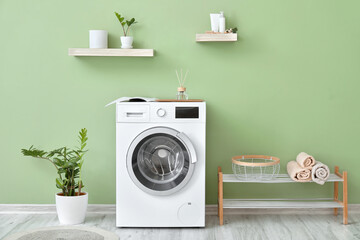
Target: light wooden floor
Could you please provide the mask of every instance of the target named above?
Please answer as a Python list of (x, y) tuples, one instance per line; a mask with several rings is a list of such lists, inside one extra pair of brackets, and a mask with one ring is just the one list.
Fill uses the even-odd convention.
[[(286, 240), (291, 239), (295, 240), (299, 239), (303, 240), (307, 239), (322, 240), (338, 239), (345, 240), (360, 239), (360, 213), (349, 215), (349, 225), (343, 225), (341, 215), (335, 216), (325, 214), (317, 215), (288, 215), (284, 214), (280, 215), (224, 215), (224, 226), (218, 226), (218, 217), (213, 215), (206, 216), (206, 228), (200, 228), (115, 228), (115, 214), (100, 214), (92, 213), (87, 215), (85, 225), (98, 227), (116, 233), (121, 239), (162, 240), (177, 240), (181, 239), (192, 240), (207, 240), (220, 239), (229, 240), (234, 239), (238, 240), (243, 239), (247, 240), (268, 239), (282, 239)], [(0, 239), (9, 234), (19, 232), (28, 229), (39, 228), (49, 226), (54, 226), (59, 225), (56, 214), (0, 214)]]

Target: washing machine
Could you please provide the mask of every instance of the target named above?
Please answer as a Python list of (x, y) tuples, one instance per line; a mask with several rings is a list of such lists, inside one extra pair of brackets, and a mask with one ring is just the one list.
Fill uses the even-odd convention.
[(116, 226), (121, 227), (205, 227), (205, 150), (206, 118), (206, 102), (122, 102), (116, 104)]

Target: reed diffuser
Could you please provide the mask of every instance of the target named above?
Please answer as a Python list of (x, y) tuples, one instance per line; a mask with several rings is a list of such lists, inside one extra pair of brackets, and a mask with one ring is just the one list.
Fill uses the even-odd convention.
[(188, 70), (187, 70), (185, 75), (183, 78), (183, 72), (181, 68), (180, 74), (180, 78), (177, 70), (176, 71), (176, 75), (178, 80), (179, 86), (177, 90), (178, 90), (176, 96), (176, 100), (188, 100), (188, 96), (186, 92), (186, 88), (184, 86), (188, 72)]

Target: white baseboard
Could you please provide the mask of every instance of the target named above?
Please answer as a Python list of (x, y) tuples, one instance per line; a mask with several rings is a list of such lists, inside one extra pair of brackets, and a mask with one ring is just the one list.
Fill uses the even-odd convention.
[[(0, 214), (56, 214), (56, 208), (55, 204), (0, 204)], [(88, 213), (113, 214), (111, 213), (115, 214), (115, 208), (116, 210), (115, 204), (89, 204), (87, 210)]]
[[(224, 209), (224, 214), (227, 215), (241, 214), (252, 215), (275, 214), (332, 214), (334, 209), (311, 209), (311, 211), (308, 209)], [(0, 214), (56, 214), (56, 208), (54, 204), (0, 204)], [(88, 213), (109, 214), (115, 214), (115, 204), (89, 204), (87, 211)], [(206, 205), (206, 215), (217, 215), (217, 205)], [(360, 204), (349, 204), (348, 207), (349, 213), (360, 213)], [(343, 209), (339, 209), (339, 213), (340, 215)]]

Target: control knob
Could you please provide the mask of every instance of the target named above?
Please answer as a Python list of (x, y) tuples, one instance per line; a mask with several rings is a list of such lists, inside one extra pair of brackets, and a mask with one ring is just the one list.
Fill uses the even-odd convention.
[(164, 117), (166, 115), (166, 111), (164, 109), (160, 108), (157, 110), (157, 115), (160, 117)]

